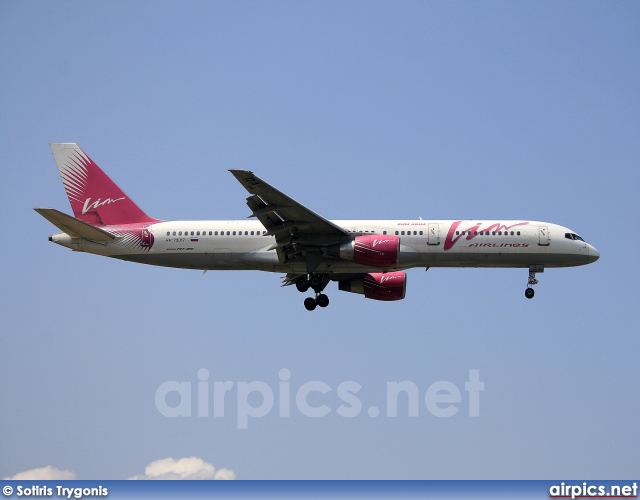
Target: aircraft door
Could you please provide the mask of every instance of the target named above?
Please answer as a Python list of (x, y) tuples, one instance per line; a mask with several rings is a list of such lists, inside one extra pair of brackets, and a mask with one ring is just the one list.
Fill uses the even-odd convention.
[(154, 237), (151, 231), (149, 226), (146, 226), (142, 228), (141, 233), (141, 241), (142, 239), (141, 245), (144, 247), (152, 247), (154, 242)]
[(550, 238), (548, 226), (539, 226), (539, 245), (542, 246), (549, 246), (550, 244)]
[(428, 238), (427, 245), (439, 245), (440, 243), (439, 228), (439, 224), (435, 223), (430, 223), (428, 226), (428, 232), (427, 230)]

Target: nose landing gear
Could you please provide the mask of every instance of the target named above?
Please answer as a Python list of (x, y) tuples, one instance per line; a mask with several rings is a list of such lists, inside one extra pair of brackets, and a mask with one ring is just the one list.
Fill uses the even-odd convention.
[(536, 278), (536, 272), (544, 272), (544, 268), (540, 266), (529, 266), (529, 276), (526, 290), (525, 291), (525, 297), (528, 299), (532, 299), (536, 293), (532, 287), (537, 284), (538, 284), (538, 280)]
[(331, 278), (326, 274), (313, 274), (306, 277), (300, 277), (296, 282), (296, 287), (300, 292), (305, 293), (310, 287), (314, 290), (316, 297), (307, 297), (304, 301), (305, 308), (309, 311), (313, 311), (318, 306), (323, 308), (329, 306), (329, 299), (327, 295), (321, 293), (329, 282)]

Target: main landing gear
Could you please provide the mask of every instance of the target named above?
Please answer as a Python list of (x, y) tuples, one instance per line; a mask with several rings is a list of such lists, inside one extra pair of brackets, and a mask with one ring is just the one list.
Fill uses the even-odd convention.
[(300, 292), (305, 293), (310, 287), (314, 290), (316, 297), (307, 297), (304, 301), (305, 308), (309, 311), (313, 311), (318, 306), (323, 308), (329, 306), (329, 299), (326, 294), (321, 293), (329, 282), (330, 280), (329, 276), (325, 274), (312, 274), (305, 277), (300, 277), (296, 282), (296, 287)]
[(538, 280), (536, 278), (536, 272), (543, 272), (544, 268), (537, 266), (530, 266), (529, 271), (529, 276), (526, 290), (525, 291), (525, 297), (528, 299), (532, 299), (536, 293), (532, 287), (537, 284), (538, 284)]

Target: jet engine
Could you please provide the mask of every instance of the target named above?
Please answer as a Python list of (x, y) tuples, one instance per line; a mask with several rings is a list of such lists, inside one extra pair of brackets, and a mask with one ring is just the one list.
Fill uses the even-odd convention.
[(337, 245), (332, 246), (327, 249), (327, 254), (331, 256), (347, 260), (353, 261), (358, 264), (371, 267), (386, 268), (395, 267), (398, 263), (398, 259), (400, 251), (400, 239), (396, 236), (371, 234), (373, 235), (364, 235), (355, 237), (352, 241)]
[(383, 301), (391, 301), (404, 299), (406, 290), (406, 273), (399, 271), (395, 272), (381, 273), (368, 273), (356, 278), (340, 280), (338, 284), (340, 290), (355, 293), (364, 294), (366, 298)]

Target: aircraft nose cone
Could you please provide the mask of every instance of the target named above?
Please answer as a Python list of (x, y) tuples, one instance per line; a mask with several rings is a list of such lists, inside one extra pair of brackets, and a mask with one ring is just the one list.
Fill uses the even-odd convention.
[(594, 247), (591, 245), (589, 245), (589, 254), (590, 262), (594, 262), (598, 260), (600, 258), (600, 254), (598, 250)]

